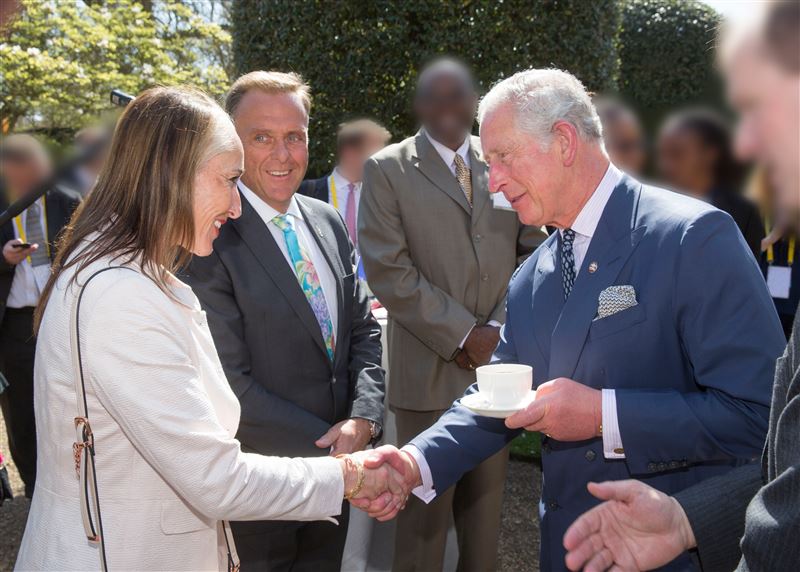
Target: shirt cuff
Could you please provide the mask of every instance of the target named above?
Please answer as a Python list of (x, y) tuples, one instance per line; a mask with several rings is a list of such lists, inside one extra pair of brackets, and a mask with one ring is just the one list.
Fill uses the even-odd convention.
[(602, 433), (604, 453), (605, 458), (610, 459), (624, 459), (625, 455), (619, 428), (615, 391), (612, 389), (602, 389)]
[(400, 449), (409, 454), (415, 461), (419, 469), (422, 482), (422, 485), (413, 489), (412, 493), (427, 504), (434, 500), (437, 495), (433, 485), (432, 475), (428, 464), (422, 452), (415, 445), (409, 444)]
[(473, 324), (462, 340), (458, 347), (459, 349), (463, 349), (463, 347), (467, 339), (477, 324)]
[(502, 324), (496, 320), (491, 320), (486, 324), (489, 326), (500, 328), (502, 327)]

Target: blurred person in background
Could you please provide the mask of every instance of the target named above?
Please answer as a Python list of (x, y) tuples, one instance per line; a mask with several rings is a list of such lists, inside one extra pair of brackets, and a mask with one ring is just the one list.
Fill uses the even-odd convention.
[(73, 169), (67, 176), (65, 184), (81, 193), (84, 197), (94, 185), (105, 160), (108, 149), (109, 134), (105, 128), (98, 126), (91, 126), (79, 130), (75, 135), (74, 146), (77, 153), (81, 153), (94, 146), (100, 146), (93, 158)]
[(622, 170), (634, 176), (641, 176), (644, 170), (647, 159), (646, 144), (641, 124), (635, 112), (628, 106), (616, 99), (608, 97), (597, 97), (594, 103), (601, 121), (605, 148), (612, 163)]
[[(245, 172), (236, 191), (242, 206), (242, 216), (221, 229), (213, 254), (192, 259), (186, 276), (207, 315), (209, 325), (228, 381), (242, 404), (242, 422), (237, 435), (246, 451), (279, 456), (333, 456), (361, 451), (381, 436), (384, 408), (384, 378), (380, 326), (372, 314), (363, 281), (354, 279), (355, 252), (341, 215), (328, 203), (296, 194), (308, 166), (308, 125), (311, 106), (310, 88), (298, 74), (256, 70), (235, 80), (224, 102), (243, 143)], [(348, 528), (349, 506), (340, 499), (341, 511), (337, 524), (330, 522), (272, 521), (234, 522), (232, 526), (244, 570), (339, 572)]]
[[(366, 163), (358, 232), (369, 286), (388, 310), (389, 367), (390, 371), (389, 402), (396, 415), (398, 441), (404, 443), (432, 424), (475, 379), (475, 368), (488, 362), (500, 338), (500, 325), (505, 322), (506, 285), (515, 269), (546, 237), (539, 228), (522, 225), (513, 211), (495, 208), (488, 191), (489, 175), (478, 138), (471, 135), (477, 103), (476, 85), (469, 69), (459, 61), (441, 58), (423, 69), (417, 82), (414, 108), (422, 129), (415, 135), (374, 155)], [(504, 448), (466, 472), (453, 486), (423, 500), (412, 496), (407, 509), (398, 517), (393, 571), (442, 570), (449, 522), (454, 518), (459, 548), (458, 570), (495, 570), (502, 500), (509, 449)]]
[[(80, 195), (60, 184), (51, 189), (19, 215), (0, 227), (0, 242), (3, 246), (0, 261), (0, 369), (8, 381), (9, 386), (0, 396), (0, 401), (9, 441), (10, 454), (25, 485), (25, 493), (28, 498), (32, 497), (36, 476), (36, 432), (34, 410), (34, 360), (37, 340), (33, 334), (33, 313), (51, 272), (51, 264), (56, 254), (55, 244), (59, 235), (80, 202)], [(51, 172), (51, 161), (43, 145), (35, 138), (26, 134), (17, 134), (5, 138), (0, 144), (0, 172), (6, 192), (0, 198), (0, 212), (4, 211), (10, 204), (45, 183)]]
[(787, 339), (791, 336), (794, 318), (800, 302), (800, 264), (797, 260), (798, 255), (797, 248), (800, 241), (800, 225), (793, 224), (789, 213), (773, 201), (774, 192), (770, 187), (770, 183), (763, 169), (758, 169), (752, 178), (749, 191), (760, 207), (767, 233), (761, 244), (760, 263)]
[[(384, 127), (371, 119), (360, 119), (340, 124), (337, 134), (337, 165), (328, 176), (317, 179), (304, 180), (297, 193), (318, 199), (331, 205), (338, 210), (346, 224), (350, 238), (358, 254), (357, 219), (361, 194), (364, 164), (367, 158), (387, 145), (391, 139), (391, 133)], [(360, 262), (360, 256), (356, 256), (359, 260), (359, 276), (363, 278), (363, 268)]]
[[(588, 491), (605, 502), (580, 516), (565, 535), (566, 563), (571, 570), (648, 570), (660, 567), (685, 550), (694, 550), (703, 570), (776, 571), (797, 570), (800, 565), (800, 432), (800, 329), (800, 312), (795, 316), (795, 330), (784, 353), (776, 362), (768, 435), (760, 463), (747, 464), (725, 475), (705, 481), (669, 497), (638, 481), (591, 483)], [(722, 38), (720, 55), (729, 99), (740, 116), (734, 146), (739, 157), (757, 162), (767, 173), (771, 198), (787, 229), (800, 230), (800, 2), (767, 2), (762, 13), (728, 29)]]
[[(236, 558), (226, 519), (325, 520), (333, 527), (344, 498), (386, 489), (391, 473), (365, 470), (359, 456), (281, 459), (244, 452), (235, 435), (240, 424), (240, 405), (223, 372), (206, 316), (192, 290), (173, 273), (194, 255), (209, 256), (222, 226), (242, 213), (237, 183), (244, 167), (242, 144), (228, 115), (208, 96), (194, 89), (173, 87), (148, 89), (127, 105), (115, 131), (106, 167), (69, 226), (37, 312), (40, 346), (36, 358), (36, 403), (40, 453), (39, 476), (16, 566), (20, 570), (99, 570), (136, 570), (236, 570)], [(90, 540), (99, 534), (102, 545)]]
[(657, 146), (657, 165), (659, 176), (669, 188), (677, 190), (709, 203), (732, 216), (757, 261), (761, 255), (761, 242), (765, 235), (764, 225), (756, 205), (741, 194), (744, 168), (734, 157), (729, 127), (721, 116), (711, 109), (693, 108), (676, 112), (668, 117), (660, 130)]

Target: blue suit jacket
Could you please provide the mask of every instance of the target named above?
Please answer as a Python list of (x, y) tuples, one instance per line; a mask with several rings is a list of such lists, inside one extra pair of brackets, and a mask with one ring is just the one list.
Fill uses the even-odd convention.
[[(578, 442), (560, 442), (543, 436), (542, 461), (544, 484), (539, 510), (541, 519), (541, 570), (564, 568), (562, 536), (575, 518), (598, 502), (586, 490), (587, 482), (636, 478), (670, 494), (758, 457), (765, 441), (775, 361), (786, 342), (758, 265), (730, 216), (704, 203), (668, 191), (646, 186), (626, 176), (613, 192), (604, 211), (568, 300), (564, 301), (556, 232), (540, 246), (511, 279), (507, 302), (507, 320), (493, 361), (531, 364), (535, 386), (558, 377), (568, 377), (594, 388), (615, 388), (619, 423), (626, 459), (605, 460), (601, 438)], [(503, 421), (479, 417), (457, 403), (433, 426), (412, 441), (429, 462), (436, 491), (444, 491), (468, 471), (510, 442), (519, 432), (506, 429)], [(610, 285), (633, 285), (639, 305), (595, 322), (599, 293)], [(692, 567), (687, 554), (671, 564), (672, 568)], [(598, 269), (591, 274), (586, 268), (595, 261)]]

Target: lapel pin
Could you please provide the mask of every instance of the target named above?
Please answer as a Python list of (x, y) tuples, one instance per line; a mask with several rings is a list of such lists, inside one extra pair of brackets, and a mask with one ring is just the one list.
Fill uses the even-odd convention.
[(598, 266), (597, 262), (594, 261), (590, 263), (588, 267), (588, 272), (590, 273), (594, 273), (597, 271), (598, 267)]

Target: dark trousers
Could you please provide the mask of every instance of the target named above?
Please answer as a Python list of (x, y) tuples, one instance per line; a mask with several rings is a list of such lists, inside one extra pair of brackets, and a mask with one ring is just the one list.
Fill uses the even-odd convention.
[(9, 387), (0, 395), (0, 402), (8, 436), (11, 456), (25, 485), (25, 494), (29, 499), (33, 494), (36, 476), (36, 432), (34, 410), (34, 383), (33, 378), (36, 343), (33, 333), (33, 308), (13, 309), (7, 308), (0, 327), (0, 368), (9, 383)]
[[(406, 507), (397, 518), (393, 572), (429, 572), (443, 569), (448, 528), (452, 518), (455, 525), (459, 551), (458, 572), (491, 572), (497, 569), (497, 552), (502, 506), (509, 452), (506, 447), (463, 476), (456, 484), (445, 491), (437, 491), (437, 497), (428, 505), (411, 494)], [(405, 443), (435, 423), (444, 411), (413, 411), (395, 408), (398, 442)]]
[(326, 521), (300, 522), (263, 521), (253, 522), (232, 522), (231, 526), (237, 550), (241, 563), (241, 572), (340, 572), (349, 519), (349, 503), (344, 501), (341, 515), (337, 517), (339, 525)]

